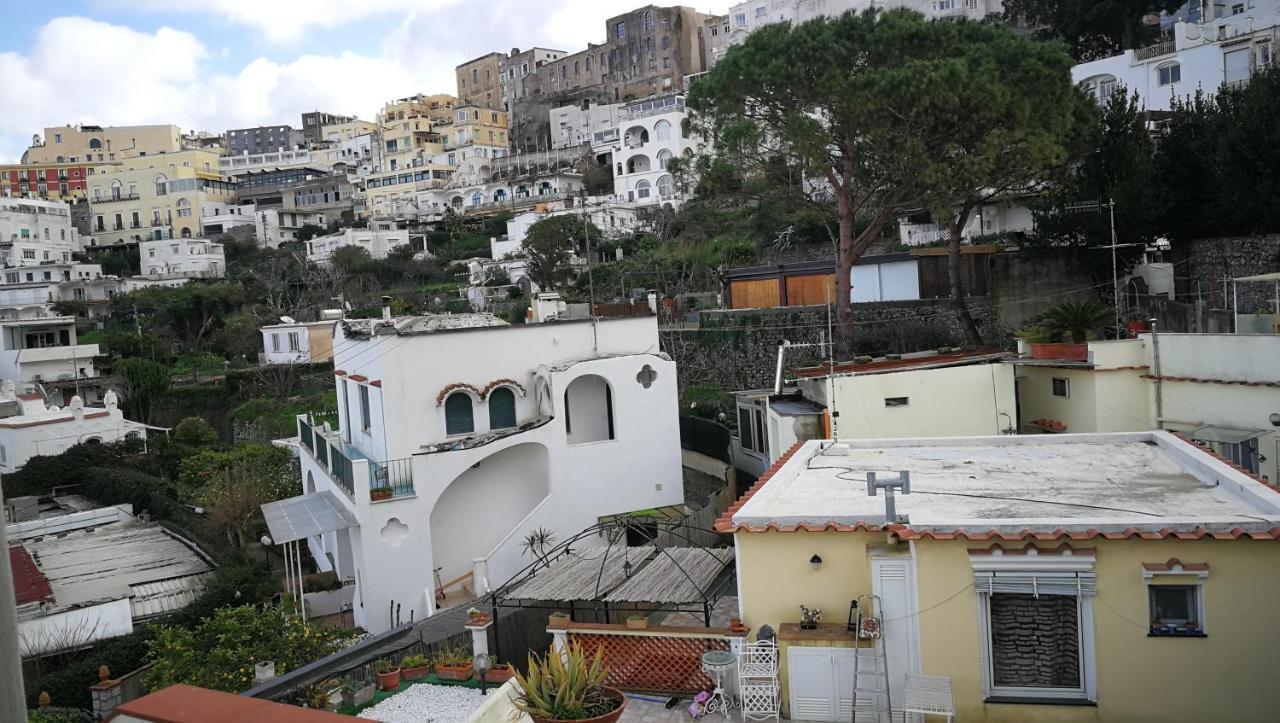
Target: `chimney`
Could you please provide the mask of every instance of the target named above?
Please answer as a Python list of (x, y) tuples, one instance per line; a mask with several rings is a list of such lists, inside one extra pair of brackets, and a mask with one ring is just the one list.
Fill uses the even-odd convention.
[(390, 323), (392, 319), (391, 310), (391, 296), (382, 296), (382, 318), (385, 323)]

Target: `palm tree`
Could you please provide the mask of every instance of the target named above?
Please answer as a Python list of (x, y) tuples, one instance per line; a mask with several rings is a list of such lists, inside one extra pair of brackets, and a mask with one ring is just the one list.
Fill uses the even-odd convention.
[(1064, 302), (1045, 313), (1043, 324), (1049, 331), (1073, 343), (1084, 343), (1096, 332), (1106, 327), (1112, 320), (1112, 310), (1096, 299), (1090, 299), (1082, 302)]

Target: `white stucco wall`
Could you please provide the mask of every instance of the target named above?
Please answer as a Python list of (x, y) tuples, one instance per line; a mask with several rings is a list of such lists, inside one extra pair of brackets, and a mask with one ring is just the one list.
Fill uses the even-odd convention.
[(18, 630), (20, 651), (24, 657), (66, 647), (78, 647), (92, 641), (129, 634), (133, 631), (131, 606), (128, 597), (117, 600), (20, 621)]
[[(833, 422), (838, 438), (890, 438), (924, 436), (955, 436), (996, 435), (1016, 423), (1012, 366), (997, 363), (875, 374), (840, 376), (835, 379), (835, 408), (840, 414)], [(908, 397), (907, 406), (886, 407), (885, 398)]]

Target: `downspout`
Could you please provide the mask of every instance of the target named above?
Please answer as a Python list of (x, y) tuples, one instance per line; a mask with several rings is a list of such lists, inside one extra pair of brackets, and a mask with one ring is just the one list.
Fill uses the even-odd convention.
[(1160, 359), (1158, 341), (1157, 319), (1151, 318), (1150, 321), (1152, 337), (1153, 363), (1153, 369), (1155, 385), (1156, 424), (1158, 429), (1164, 430), (1163, 414), (1162, 383)]

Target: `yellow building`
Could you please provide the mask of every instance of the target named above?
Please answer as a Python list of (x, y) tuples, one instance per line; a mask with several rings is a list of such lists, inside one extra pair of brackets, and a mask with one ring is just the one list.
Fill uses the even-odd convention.
[(44, 138), (33, 144), (23, 155), (22, 164), (63, 163), (101, 163), (164, 153), (173, 153), (183, 149), (183, 141), (177, 125), (106, 126), (86, 125), (72, 126), (46, 127)]
[(378, 117), (378, 141), (374, 154), (374, 170), (365, 181), (363, 193), (363, 214), (367, 216), (388, 217), (404, 212), (412, 212), (410, 207), (416, 202), (418, 192), (443, 186), (453, 171), (441, 159), (452, 124), (456, 98), (445, 94), (427, 96), (420, 94), (387, 103)]
[(356, 137), (376, 133), (379, 127), (376, 123), (356, 119), (351, 121), (323, 126), (321, 130), (321, 138), (326, 141), (335, 143), (352, 140)]
[(205, 150), (187, 150), (175, 153), (143, 156), (126, 160), (109, 173), (100, 173), (91, 179), (89, 190), (92, 224), (90, 246), (118, 245), (151, 239), (202, 236), (202, 208), (206, 202), (229, 203), (234, 200), (235, 184), (218, 173), (218, 152)]
[[(1273, 683), (1269, 662), (1280, 641), (1273, 603), (1280, 591), (1280, 492), (1192, 443), (1166, 432), (810, 442), (798, 444), (717, 522), (717, 529), (734, 535), (741, 616), (754, 630), (766, 624), (776, 630), (780, 649), (783, 709), (792, 719), (848, 720), (854, 696), (854, 639), (846, 628), (854, 600), (862, 613), (880, 620), (887, 677), (859, 676), (861, 688), (888, 687), (888, 697), (858, 693), (857, 703), (901, 707), (910, 675), (949, 677), (957, 721), (1270, 721), (1280, 709), (1280, 690)], [(868, 477), (892, 486), (906, 470), (910, 488), (895, 488), (891, 515), (883, 488), (868, 494)], [(801, 605), (823, 610), (823, 624), (812, 630), (799, 627)], [(876, 647), (862, 642), (858, 665), (876, 657)]]

